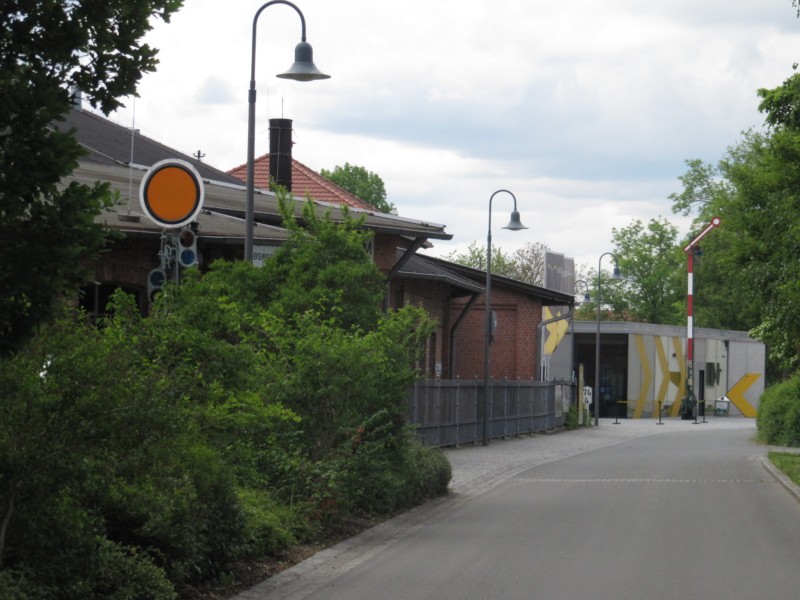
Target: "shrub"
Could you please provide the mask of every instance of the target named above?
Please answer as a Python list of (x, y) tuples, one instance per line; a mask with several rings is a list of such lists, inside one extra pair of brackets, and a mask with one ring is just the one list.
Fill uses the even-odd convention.
[(765, 443), (784, 446), (800, 446), (800, 376), (796, 376), (788, 380), (770, 387), (762, 394), (757, 421), (759, 436)]
[(309, 539), (312, 533), (305, 514), (301, 506), (286, 506), (273, 499), (267, 490), (247, 489), (238, 489), (237, 495), (244, 514), (247, 550), (246, 556), (260, 556), (277, 555), (293, 545)]
[(422, 445), (400, 415), (383, 409), (368, 419), (341, 444), (337, 453), (320, 465), (314, 497), (317, 515), (327, 527), (336, 527), (346, 515), (385, 516), (421, 503), (446, 492), (452, 474), (449, 462), (439, 449)]
[(579, 419), (578, 410), (577, 406), (571, 406), (569, 410), (566, 414), (564, 424), (565, 429), (569, 430), (573, 430), (579, 428)]

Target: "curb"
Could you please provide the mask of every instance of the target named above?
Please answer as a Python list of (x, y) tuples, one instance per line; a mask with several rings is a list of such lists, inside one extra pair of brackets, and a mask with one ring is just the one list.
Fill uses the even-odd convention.
[(800, 486), (797, 485), (782, 472), (765, 456), (762, 459), (762, 463), (766, 470), (781, 483), (784, 488), (800, 503)]

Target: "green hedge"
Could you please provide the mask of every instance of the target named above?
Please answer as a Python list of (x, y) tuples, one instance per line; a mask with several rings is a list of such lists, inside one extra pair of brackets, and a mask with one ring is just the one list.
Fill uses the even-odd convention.
[(795, 376), (787, 381), (771, 386), (762, 394), (757, 421), (760, 439), (765, 443), (782, 446), (800, 446), (800, 376)]
[(111, 304), (112, 316), (98, 327), (69, 312), (14, 355), (0, 357), (0, 558), (0, 598), (17, 600), (109, 598), (168, 600), (181, 591), (214, 580), (226, 581), (231, 564), (282, 554), (295, 543), (324, 542), (352, 529), (352, 522), (371, 522), (445, 492), (452, 473), (441, 451), (421, 446), (403, 419), (405, 393), (416, 377), (412, 367), (433, 327), (423, 310), (411, 306), (384, 314), (377, 309), (384, 291), (383, 279), (364, 251), (364, 234), (355, 224), (341, 229), (308, 213), (306, 225), (269, 265), (259, 269), (245, 263), (216, 263), (206, 275), (188, 270), (180, 286), (167, 285), (148, 317), (142, 318), (132, 298), (117, 293)]

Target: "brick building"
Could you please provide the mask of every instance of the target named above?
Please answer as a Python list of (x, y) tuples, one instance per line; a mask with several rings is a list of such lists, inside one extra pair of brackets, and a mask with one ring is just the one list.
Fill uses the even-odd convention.
[[(365, 227), (374, 232), (373, 246), (369, 249), (377, 266), (386, 275), (385, 309), (413, 304), (423, 306), (438, 325), (428, 342), (423, 368), (429, 377), (483, 377), (484, 304), (483, 299), (485, 272), (416, 253), (438, 241), (452, 238), (443, 225), (381, 213), (293, 159), (285, 144), (274, 153), (271, 142), (271, 153), (256, 160), (256, 178), (254, 247), (266, 257), (287, 238), (275, 195), (264, 188), (270, 180), (279, 181), (297, 197), (311, 198), (319, 214), (329, 213), (334, 220), (341, 217), (340, 206), (365, 217)], [(89, 312), (101, 313), (113, 289), (122, 288), (136, 297), (143, 313), (149, 306), (148, 276), (163, 265), (175, 232), (165, 230), (145, 216), (138, 197), (140, 184), (149, 167), (164, 159), (178, 159), (193, 165), (203, 180), (205, 195), (203, 207), (191, 227), (198, 235), (199, 266), (201, 270), (214, 260), (242, 260), (245, 228), (245, 187), (237, 169), (227, 173), (78, 107), (58, 126), (74, 130), (78, 140), (88, 151), (70, 179), (84, 183), (107, 182), (118, 195), (118, 204), (97, 219), (124, 235), (92, 266), (95, 282), (82, 290), (81, 303)], [(542, 306), (572, 304), (573, 297), (499, 276), (493, 276), (492, 307), (499, 317), (492, 352), (492, 377), (535, 380)], [(179, 279), (181, 267), (167, 261), (167, 277)], [(281, 118), (280, 129), (284, 143), (292, 122)], [(300, 218), (302, 207), (298, 201), (295, 214)], [(291, 173), (287, 180), (287, 164)]]

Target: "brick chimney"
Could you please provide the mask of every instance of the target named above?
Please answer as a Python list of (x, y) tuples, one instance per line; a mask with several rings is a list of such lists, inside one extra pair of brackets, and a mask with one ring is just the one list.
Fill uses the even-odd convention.
[(269, 147), (270, 159), (269, 163), (270, 171), (270, 184), (274, 183), (291, 191), (292, 187), (292, 119), (273, 118), (269, 122), (270, 130)]

